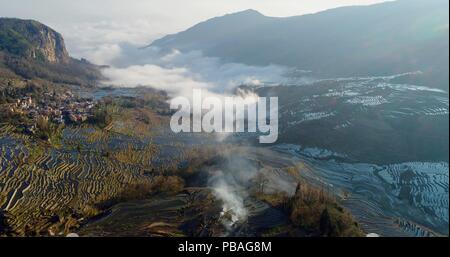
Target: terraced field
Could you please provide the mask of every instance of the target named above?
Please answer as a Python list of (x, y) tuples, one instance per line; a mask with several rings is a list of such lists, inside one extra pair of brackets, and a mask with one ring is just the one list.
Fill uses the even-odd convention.
[[(185, 188), (182, 193), (175, 196), (165, 196), (119, 204), (113, 207), (108, 215), (85, 226), (79, 230), (79, 235), (100, 236), (178, 236), (182, 235), (193, 236), (261, 236), (272, 230), (271, 235), (282, 235), (286, 230), (272, 231), (275, 228), (289, 227), (291, 224), (286, 213), (255, 197), (255, 192), (273, 193), (282, 190), (291, 193), (296, 186), (295, 174), (287, 174), (285, 168), (289, 165), (295, 165), (288, 159), (281, 159), (277, 162), (267, 162), (259, 159), (262, 155), (257, 151), (250, 151), (245, 147), (234, 147), (223, 151), (220, 156), (226, 158), (201, 167), (199, 171), (200, 178), (192, 178), (191, 182), (194, 186)], [(215, 179), (227, 184), (226, 193), (229, 197), (224, 197), (220, 194), (221, 188), (214, 183)], [(258, 182), (260, 178), (267, 184), (262, 188)], [(246, 214), (242, 216), (234, 215), (241, 212)], [(232, 158), (230, 164), (227, 158)]]
[[(421, 96), (422, 89), (366, 81), (367, 89), (357, 88), (362, 82), (344, 82), (340, 91), (325, 84), (296, 90), (306, 93), (305, 97), (287, 96), (280, 109), (282, 121), (280, 125), (281, 141), (307, 140), (306, 145), (281, 144), (270, 147), (244, 147), (247, 136), (236, 135), (223, 142), (218, 143), (214, 136), (199, 133), (173, 134), (163, 124), (168, 119), (147, 110), (131, 108), (115, 115), (113, 121), (101, 128), (91, 124), (67, 126), (63, 131), (61, 143), (56, 146), (16, 131), (14, 126), (0, 122), (0, 217), (6, 216), (8, 225), (18, 235), (63, 235), (75, 230), (81, 235), (103, 236), (137, 235), (154, 236), (228, 236), (288, 235), (289, 216), (260, 195), (280, 193), (294, 195), (298, 181), (302, 180), (322, 188), (339, 199), (339, 203), (351, 212), (367, 234), (371, 232), (386, 236), (430, 236), (448, 234), (448, 161), (440, 155), (448, 149), (448, 144), (440, 139), (448, 137), (448, 99), (440, 91)], [(404, 161), (388, 162), (387, 156), (393, 159), (413, 158), (417, 152), (419, 156), (434, 156), (428, 161)], [(400, 144), (397, 131), (411, 124), (418, 128), (403, 135)], [(336, 148), (320, 147), (322, 143), (329, 144), (334, 140), (339, 140)], [(362, 161), (358, 158), (367, 154), (377, 162)], [(268, 95), (286, 88), (280, 87), (262, 92)], [(420, 100), (419, 108), (410, 104), (411, 97)], [(168, 181), (179, 183), (174, 186), (165, 184), (168, 177), (178, 177)], [(158, 190), (176, 189), (169, 194), (160, 194)], [(418, 139), (412, 146), (403, 137)], [(435, 133), (424, 133), (430, 126), (435, 129)], [(129, 195), (138, 193), (137, 199), (128, 199)], [(52, 230), (56, 223), (65, 228)], [(389, 143), (385, 152), (385, 141)]]
[[(180, 236), (184, 235), (199, 236), (210, 236), (220, 232), (220, 228), (207, 227), (205, 223), (217, 221), (220, 208), (219, 202), (214, 202), (208, 190), (202, 189), (190, 188), (184, 193), (173, 196), (154, 197), (149, 199), (120, 203), (113, 207), (109, 213), (104, 217), (92, 222), (82, 228), (77, 232), (82, 236)], [(199, 224), (205, 224), (202, 226), (196, 226)], [(197, 231), (196, 227), (201, 227)]]
[[(188, 235), (195, 236), (230, 235), (241, 236), (282, 235), (289, 226), (289, 218), (284, 213), (258, 198), (258, 193), (276, 193), (281, 191), (290, 196), (294, 193), (297, 181), (303, 179), (326, 190), (340, 199), (341, 203), (354, 215), (366, 233), (372, 232), (387, 236), (428, 236), (449, 233), (444, 228), (448, 221), (448, 167), (446, 163), (406, 163), (395, 165), (354, 164), (335, 161), (347, 157), (333, 152), (314, 148), (302, 148), (285, 145), (272, 148), (242, 147), (221, 148), (221, 155), (229, 156), (217, 164), (200, 167), (200, 177), (189, 177), (189, 186), (176, 196), (159, 195), (141, 200), (120, 202), (110, 208), (98, 218), (91, 220), (80, 228), (74, 228), (80, 235), (101, 236), (173, 236)], [(203, 142), (201, 148), (185, 135), (169, 136), (160, 135), (153, 138), (142, 139), (89, 127), (67, 128), (64, 132), (64, 144), (68, 147), (54, 148), (29, 143), (28, 139), (11, 132), (11, 127), (3, 125), (0, 130), (1, 153), (0, 158), (0, 207), (8, 218), (8, 225), (21, 233), (30, 225), (35, 230), (47, 231), (52, 224), (52, 216), (65, 210), (77, 213), (88, 213), (97, 203), (108, 202), (136, 185), (152, 185), (160, 174), (171, 175), (189, 167), (197, 156), (208, 158), (208, 145)], [(227, 209), (244, 215), (239, 217), (225, 220)], [(220, 188), (221, 182), (229, 188), (224, 195)], [(219, 146), (212, 144), (212, 149)]]
[(395, 83), (391, 77), (376, 77), (374, 78), (355, 78), (323, 80), (304, 85), (274, 86), (260, 87), (254, 90), (261, 96), (278, 96), (280, 105), (279, 110), (279, 138), (278, 143), (295, 144), (326, 149), (344, 154), (351, 157), (353, 161), (383, 164), (420, 161), (448, 162), (449, 97), (447, 92), (436, 89), (412, 85)]
[[(69, 128), (65, 130), (65, 147), (57, 148), (44, 146), (33, 142), (24, 135), (12, 133), (13, 127), (4, 124), (0, 128), (0, 209), (7, 213), (9, 226), (17, 230), (23, 230), (27, 224), (37, 230), (43, 229), (50, 224), (46, 222), (39, 225), (34, 225), (39, 217), (53, 214), (68, 208), (80, 213), (86, 212), (89, 206), (115, 197), (129, 186), (135, 184), (151, 184), (156, 175), (176, 171), (181, 163), (189, 160), (188, 153), (191, 149), (186, 149), (179, 145), (175, 148), (172, 143), (156, 145), (149, 140), (141, 141), (103, 130), (85, 127)], [(170, 157), (163, 153), (170, 151)], [(74, 145), (82, 145), (78, 149)]]
[(426, 236), (444, 234), (448, 234), (448, 210), (449, 206), (448, 199), (449, 191), (448, 178), (448, 163), (442, 162), (435, 163), (431, 162), (416, 162), (385, 165), (379, 165), (364, 163), (351, 163), (340, 160), (330, 151), (327, 156), (318, 150), (316, 157), (307, 149), (293, 145), (278, 145), (273, 150), (287, 154), (295, 160), (302, 161), (314, 168), (300, 174), (313, 184), (326, 185), (334, 194), (342, 196), (342, 204), (347, 207), (368, 233), (372, 232), (387, 236)]

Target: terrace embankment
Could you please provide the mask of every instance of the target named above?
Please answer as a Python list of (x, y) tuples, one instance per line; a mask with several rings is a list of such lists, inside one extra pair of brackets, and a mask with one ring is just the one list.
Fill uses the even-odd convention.
[[(157, 136), (159, 128), (168, 118), (143, 107), (135, 106), (123, 107), (127, 104), (135, 104), (136, 99), (119, 98), (105, 99), (103, 103), (109, 107), (98, 116), (104, 123), (67, 124), (62, 132), (58, 145), (48, 143), (32, 135), (18, 130), (16, 125), (6, 121), (0, 124), (0, 207), (3, 219), (11, 229), (7, 233), (13, 235), (64, 235), (80, 226), (89, 218), (100, 215), (115, 203), (136, 199), (140, 199), (162, 193), (172, 194), (182, 190), (184, 183), (182, 174), (215, 152), (207, 144), (201, 147), (186, 145), (169, 136)], [(144, 96), (146, 104), (154, 102)], [(157, 144), (152, 141), (158, 140)]]

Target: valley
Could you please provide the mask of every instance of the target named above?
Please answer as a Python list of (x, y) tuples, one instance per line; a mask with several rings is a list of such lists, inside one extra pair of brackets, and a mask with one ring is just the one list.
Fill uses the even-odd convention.
[[(0, 17), (0, 236), (17, 237), (357, 237), (373, 236), (394, 237), (444, 237), (449, 235), (449, 165), (448, 2), (440, 0), (399, 0), (374, 5), (342, 7), (310, 14), (282, 18), (266, 16), (255, 10), (248, 10), (209, 19), (178, 33), (162, 36), (150, 43), (139, 29), (131, 30), (140, 37), (132, 37), (114, 22), (114, 32), (105, 32), (108, 22), (103, 21), (85, 28), (86, 23), (76, 24), (95, 36), (77, 38), (78, 33), (68, 35), (70, 47), (81, 57), (70, 56), (61, 33), (35, 20)], [(255, 99), (275, 98), (266, 114), (276, 111), (279, 119), (258, 119), (258, 131), (265, 125), (276, 124), (273, 140), (263, 145), (259, 139), (268, 135), (260, 132), (238, 132), (238, 118), (232, 117), (227, 134), (209, 124), (212, 131), (190, 130), (194, 116), (206, 110), (204, 98), (194, 96), (197, 89), (221, 102), (221, 98), (250, 95)], [(188, 103), (192, 92), (193, 109), (179, 115), (189, 119), (189, 131), (174, 132), (170, 119), (178, 114), (171, 106), (171, 99), (184, 97)], [(251, 115), (247, 104), (247, 116), (264, 116), (258, 106)], [(84, 58), (84, 53), (99, 62), (95, 64)], [(119, 41), (124, 34), (128, 40)]]
[[(233, 136), (219, 144), (213, 135), (184, 133), (176, 134), (167, 130), (169, 117), (164, 109), (165, 104), (155, 97), (155, 90), (146, 88), (111, 90), (107, 88), (103, 90), (81, 90), (79, 94), (97, 96), (116, 107), (110, 123), (100, 126), (88, 123), (68, 125), (64, 128), (60, 146), (49, 146), (29, 135), (15, 132), (14, 127), (5, 123), (1, 127), (2, 156), (1, 161), (2, 211), (14, 233), (25, 235), (62, 235), (73, 232), (88, 236), (176, 236), (180, 235), (203, 236), (239, 235), (244, 236), (281, 235), (305, 235), (305, 231), (293, 229), (290, 219), (278, 205), (266, 199), (279, 199), (280, 195), (294, 195), (298, 181), (302, 181), (324, 190), (331, 195), (353, 215), (366, 233), (375, 233), (385, 236), (428, 236), (448, 234), (448, 162), (407, 162), (395, 164), (374, 164), (359, 162), (345, 154), (319, 148), (282, 143), (268, 147), (250, 146), (251, 139), (238, 140)], [(230, 201), (231, 223), (223, 222), (223, 200)], [(231, 196), (221, 196), (215, 191), (222, 185)], [(148, 106), (160, 106), (161, 109), (153, 109)], [(259, 91), (274, 89), (261, 87)], [(322, 115), (319, 120), (328, 118)]]

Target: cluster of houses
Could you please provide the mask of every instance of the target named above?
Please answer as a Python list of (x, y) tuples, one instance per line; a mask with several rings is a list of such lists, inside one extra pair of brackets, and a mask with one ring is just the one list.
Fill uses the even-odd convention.
[(35, 120), (39, 116), (43, 117), (57, 123), (80, 123), (85, 122), (88, 118), (92, 116), (92, 111), (95, 104), (92, 99), (75, 97), (71, 91), (67, 91), (61, 94), (58, 94), (54, 92), (45, 93), (38, 98), (40, 99), (34, 99), (30, 96), (26, 96), (16, 100), (16, 103), (11, 106), (11, 112), (20, 113), (27, 116), (31, 119)]

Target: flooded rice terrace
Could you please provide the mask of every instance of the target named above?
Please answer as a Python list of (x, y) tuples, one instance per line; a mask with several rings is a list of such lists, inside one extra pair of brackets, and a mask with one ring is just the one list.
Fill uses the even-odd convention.
[[(241, 149), (227, 155), (228, 161), (195, 168), (204, 170), (205, 176), (186, 179), (186, 190), (175, 196), (161, 196), (115, 204), (107, 213), (90, 221), (78, 231), (80, 235), (108, 236), (133, 235), (150, 235), (175, 236), (181, 233), (198, 236), (258, 236), (274, 227), (282, 227), (289, 223), (286, 215), (249, 193), (259, 188), (255, 180), (262, 172), (268, 181), (265, 190), (269, 192), (280, 190), (292, 195), (295, 191), (296, 184), (291, 175), (283, 171), (283, 167), (301, 164), (306, 167), (295, 174), (335, 195), (341, 204), (346, 207), (361, 225), (366, 233), (374, 233), (384, 236), (425, 236), (448, 235), (449, 204), (448, 199), (449, 168), (448, 161), (413, 161), (384, 164), (374, 164), (364, 161), (358, 161), (350, 154), (318, 147), (308, 147), (297, 144), (283, 142), (267, 147), (253, 145), (244, 137), (230, 137), (223, 143), (216, 140), (215, 136), (195, 133), (175, 134), (166, 128), (159, 128), (149, 137), (138, 137), (114, 132), (104, 133), (88, 126), (67, 127), (63, 133), (65, 147), (60, 149), (30, 148), (26, 143), (28, 138), (10, 135), (11, 127), (5, 125), (0, 128), (1, 155), (0, 160), (1, 209), (18, 218), (11, 221), (12, 226), (20, 227), (41, 215), (40, 210), (55, 209), (69, 204), (82, 209), (86, 202), (116, 194), (126, 184), (152, 180), (154, 170), (170, 170), (174, 167), (179, 169), (189, 165), (189, 151), (199, 148), (217, 148), (225, 143)], [(310, 121), (323, 121), (335, 131), (341, 131), (353, 126), (358, 126), (358, 120), (372, 109), (389, 102), (394, 104), (384, 112), (388, 116), (396, 115), (405, 116), (408, 109), (400, 106), (402, 111), (397, 113), (398, 102), (393, 101), (394, 92), (390, 92), (387, 97), (365, 96), (360, 89), (355, 93), (343, 90), (341, 94), (353, 97), (342, 102), (351, 105), (359, 105), (354, 118), (336, 127), (333, 123), (343, 108), (338, 108), (334, 111), (325, 110), (318, 100), (309, 105), (310, 109), (286, 111), (286, 104), (281, 108), (290, 118), (284, 121), (292, 125), (306, 124)], [(419, 114), (440, 118), (446, 115), (448, 120), (448, 101), (444, 96), (438, 95), (442, 101), (436, 104), (445, 106), (424, 108)], [(93, 98), (100, 99), (106, 96), (137, 96), (136, 89), (96, 89)], [(337, 93), (327, 90), (326, 97), (334, 97)], [(199, 228), (200, 223), (209, 225)], [(379, 89), (370, 88), (372, 93)], [(282, 140), (285, 132), (282, 126)], [(310, 99), (321, 99), (317, 96)]]
[(385, 165), (336, 161), (332, 156), (328, 155), (328, 160), (317, 148), (315, 157), (311, 150), (297, 145), (279, 145), (272, 148), (277, 152), (281, 152), (308, 163), (312, 167), (311, 172), (300, 174), (313, 183), (324, 186), (342, 198), (342, 202), (362, 225), (366, 232), (379, 234), (385, 236), (430, 236), (435, 231), (441, 234), (448, 234), (449, 207), (448, 198), (449, 167), (447, 162), (414, 162)]

